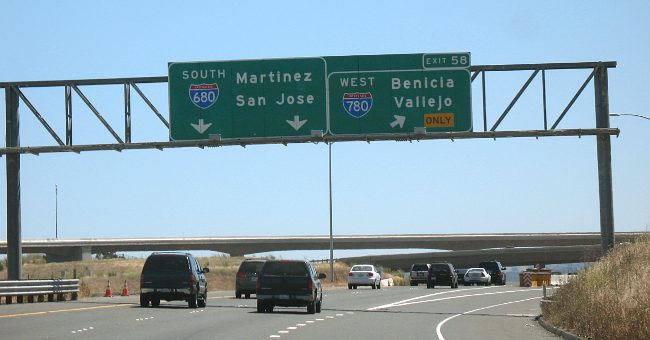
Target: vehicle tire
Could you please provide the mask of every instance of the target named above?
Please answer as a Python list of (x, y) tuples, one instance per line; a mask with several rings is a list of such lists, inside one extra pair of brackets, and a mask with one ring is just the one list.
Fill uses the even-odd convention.
[(240, 299), (242, 294), (240, 293), (242, 292), (236, 291), (235, 293), (235, 297), (238, 299)]
[(321, 313), (322, 302), (322, 298), (321, 297), (321, 301), (319, 301), (316, 305), (316, 313)]
[(257, 311), (258, 313), (262, 313), (265, 312), (265, 306), (263, 300), (257, 300)]
[(266, 312), (271, 313), (273, 312), (274, 306), (272, 303), (268, 303), (265, 308)]
[(466, 286), (469, 286), (469, 283), (465, 283), (462, 285)]
[(353, 289), (357, 289), (357, 285), (353, 285)]
[(250, 293), (246, 293), (245, 296), (246, 299), (250, 299)]
[(315, 302), (312, 302), (307, 305), (307, 312), (310, 314), (315, 314)]
[(192, 294), (188, 300), (188, 307), (191, 308), (197, 308), (198, 306), (198, 301), (197, 294)]
[(352, 285), (350, 284), (348, 284), (348, 289), (352, 289)]
[(381, 289), (381, 282), (380, 280), (377, 284), (377, 289)]
[(156, 298), (155, 298), (151, 300), (151, 306), (154, 307), (159, 307), (160, 305), (160, 299)]
[(140, 296), (140, 306), (143, 307), (149, 307), (150, 300), (145, 297), (146, 296), (140, 295)]
[(198, 300), (198, 307), (203, 308), (205, 308), (207, 304), (207, 291), (206, 291), (202, 299)]
[(427, 283), (427, 288), (430, 289), (431, 287), (431, 285), (428, 281)]
[(371, 286), (373, 290), (377, 288), (375, 284), (376, 283), (372, 283), (372, 285)]
[(410, 286), (417, 286), (417, 284), (412, 282), (411, 281)]

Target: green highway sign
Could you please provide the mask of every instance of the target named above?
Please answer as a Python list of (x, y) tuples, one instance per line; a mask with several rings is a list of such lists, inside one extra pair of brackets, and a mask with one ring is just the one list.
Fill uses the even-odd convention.
[(311, 136), (314, 130), (327, 134), (354, 134), (401, 133), (419, 131), (472, 131), (471, 108), (470, 53), (422, 53), (401, 55), (341, 56), (332, 57), (184, 63), (169, 63), (170, 140), (192, 140), (214, 138), (241, 138), (303, 136)]
[(329, 131), (333, 134), (358, 134), (404, 132), (413, 132), (418, 127), (430, 132), (445, 131), (470, 131), (472, 126), (471, 115), (471, 103), (469, 93), (466, 89), (470, 87), (469, 70), (422, 70), (351, 72), (331, 73), (329, 77), (330, 126)]
[(170, 129), (170, 140), (190, 140), (205, 139), (218, 135), (222, 138), (242, 138), (280, 136), (309, 136), (312, 130), (324, 130), (326, 125), (326, 99), (324, 87), (326, 79), (324, 58), (299, 58), (297, 59), (184, 63), (170, 63), (169, 68)]

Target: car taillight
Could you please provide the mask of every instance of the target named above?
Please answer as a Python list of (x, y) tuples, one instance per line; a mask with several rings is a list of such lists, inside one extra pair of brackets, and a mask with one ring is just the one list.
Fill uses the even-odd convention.
[(142, 288), (144, 284), (144, 275), (145, 274), (141, 273), (140, 280), (140, 288)]
[(352, 276), (355, 275), (351, 272), (349, 272), (348, 276)]
[(367, 273), (367, 275), (368, 277), (372, 277), (374, 275), (372, 274), (374, 273), (371, 272)]
[(313, 291), (313, 281), (309, 277), (307, 278), (308, 284), (308, 291)]
[(189, 278), (188, 285), (190, 286), (194, 286), (196, 282), (198, 282), (197, 278), (192, 274), (191, 274)]
[(260, 290), (261, 285), (260, 283), (261, 281), (258, 277), (258, 280), (256, 282), (256, 292), (259, 292)]
[(236, 277), (239, 278), (245, 278), (246, 274), (247, 273), (243, 272), (239, 271), (241, 272), (237, 272)]
[(485, 277), (485, 274), (483, 273), (481, 273), (481, 277)]

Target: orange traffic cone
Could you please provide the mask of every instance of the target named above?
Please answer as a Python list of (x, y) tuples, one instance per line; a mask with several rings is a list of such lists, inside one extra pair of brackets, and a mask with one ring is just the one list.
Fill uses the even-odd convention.
[(105, 293), (105, 297), (112, 297), (113, 295), (111, 286), (110, 281), (109, 279), (108, 281)]
[(121, 296), (129, 296), (127, 281), (125, 280), (123, 289), (122, 290)]

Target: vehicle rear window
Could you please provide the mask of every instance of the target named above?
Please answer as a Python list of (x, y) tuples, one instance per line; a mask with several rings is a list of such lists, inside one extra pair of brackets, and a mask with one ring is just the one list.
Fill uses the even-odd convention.
[(263, 274), (266, 275), (292, 276), (308, 276), (308, 270), (306, 266), (303, 262), (267, 262), (263, 267)]
[(481, 269), (471, 269), (469, 270), (468, 271), (468, 272), (473, 273), (481, 273), (484, 271)]
[(492, 270), (498, 270), (500, 269), (496, 262), (483, 262), (478, 266), (480, 267)]
[(425, 264), (416, 264), (414, 265), (413, 265), (411, 270), (414, 271), (428, 271), (428, 266)]
[(372, 271), (372, 267), (370, 266), (353, 266), (351, 270), (352, 271)]
[(146, 271), (164, 271), (173, 272), (182, 271), (186, 271), (190, 270), (188, 258), (184, 256), (150, 256), (146, 261), (143, 270)]
[(444, 265), (432, 265), (432, 271), (436, 272), (437, 273), (449, 273), (450, 271), (448, 266)]
[(243, 262), (240, 267), (239, 270), (241, 272), (251, 273), (255, 272), (259, 272), (264, 264), (264, 262), (258, 261), (251, 261), (249, 262)]

